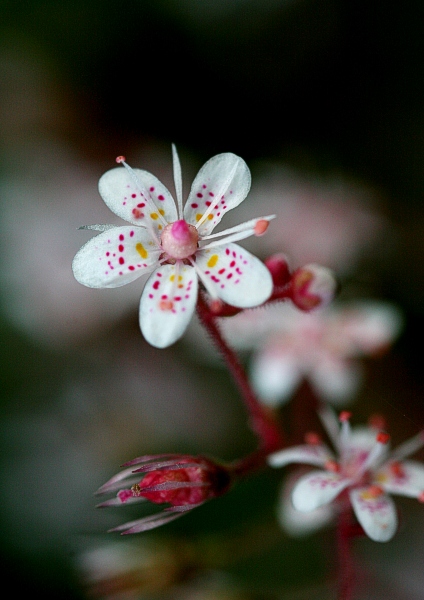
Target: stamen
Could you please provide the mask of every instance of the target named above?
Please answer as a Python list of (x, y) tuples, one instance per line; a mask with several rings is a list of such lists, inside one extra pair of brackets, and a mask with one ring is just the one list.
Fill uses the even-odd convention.
[(304, 437), (306, 443), (310, 445), (317, 445), (321, 444), (322, 438), (321, 440), (321, 436), (314, 432), (307, 432)]
[(390, 440), (390, 436), (384, 432), (380, 432), (375, 439), (377, 443), (373, 446), (368, 455), (356, 473), (355, 478), (358, 479), (366, 472), (371, 465), (376, 468), (380, 459), (384, 455), (386, 446)]
[(352, 417), (352, 413), (348, 411), (342, 411), (339, 416), (339, 421), (343, 423), (343, 422), (347, 421)]
[(268, 221), (264, 220), (259, 220), (256, 224), (254, 228), (254, 232), (256, 236), (260, 236), (264, 234), (266, 231), (269, 225)]
[(420, 493), (417, 497), (418, 501), (422, 503), (424, 503), (424, 491)]
[(378, 442), (381, 444), (387, 444), (390, 440), (390, 436), (388, 433), (384, 432), (379, 432), (376, 438), (377, 442)]
[(333, 444), (334, 448), (340, 451), (341, 449), (339, 424), (334, 410), (327, 405), (325, 405), (318, 410), (318, 415), (327, 433)]
[(117, 157), (116, 158), (116, 162), (119, 164), (125, 162), (126, 160), (125, 156), (119, 156)]
[(276, 218), (276, 215), (269, 215), (258, 218), (252, 219), (243, 223), (213, 234), (202, 236), (202, 241), (224, 236), (241, 231), (250, 231), (250, 235), (253, 235), (255, 232), (255, 227), (258, 222), (263, 220), (268, 222)]
[(330, 460), (326, 462), (324, 466), (326, 470), (331, 472), (336, 473), (340, 472), (341, 468), (339, 464), (335, 461), (334, 460)]

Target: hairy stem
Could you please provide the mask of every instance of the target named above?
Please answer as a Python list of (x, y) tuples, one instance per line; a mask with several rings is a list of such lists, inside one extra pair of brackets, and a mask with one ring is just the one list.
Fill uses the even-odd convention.
[(201, 322), (211, 337), (217, 348), (220, 352), (241, 394), (250, 417), (250, 426), (257, 436), (262, 450), (267, 453), (272, 452), (283, 447), (284, 441), (282, 432), (271, 413), (259, 402), (251, 387), (245, 371), (236, 354), (228, 345), (222, 336), (217, 321), (216, 317), (210, 310), (203, 296), (200, 292), (197, 304), (197, 312)]

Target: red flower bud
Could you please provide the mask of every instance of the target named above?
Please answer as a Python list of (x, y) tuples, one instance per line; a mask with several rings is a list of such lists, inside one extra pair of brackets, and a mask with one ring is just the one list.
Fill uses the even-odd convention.
[(337, 290), (337, 282), (333, 271), (323, 266), (316, 264), (310, 264), (296, 270), (292, 276), (290, 297), (295, 305), (302, 310), (307, 311), (328, 305), (333, 299)]

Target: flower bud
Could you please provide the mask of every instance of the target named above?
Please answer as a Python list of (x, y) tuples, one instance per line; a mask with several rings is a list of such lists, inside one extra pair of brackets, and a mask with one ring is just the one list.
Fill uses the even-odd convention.
[(265, 264), (270, 272), (275, 286), (282, 286), (286, 284), (290, 281), (290, 271), (287, 258), (284, 254), (279, 253), (271, 256), (265, 260)]
[(300, 309), (304, 311), (309, 311), (316, 308), (328, 305), (334, 298), (338, 287), (336, 278), (334, 272), (330, 269), (320, 265), (311, 263), (296, 270), (293, 275), (291, 282), (291, 298), (294, 304)]
[[(116, 497), (101, 503), (98, 507), (107, 507), (147, 500), (155, 504), (168, 504), (171, 505), (162, 512), (116, 527), (111, 531), (122, 531), (126, 534), (145, 531), (166, 523), (199, 506), (208, 500), (223, 494), (228, 490), (232, 482), (231, 472), (228, 468), (209, 459), (185, 455), (169, 454), (139, 457), (122, 466), (130, 467), (116, 475), (100, 488), (97, 493), (101, 494), (119, 490)], [(128, 487), (122, 489), (126, 482)], [(137, 465), (143, 465), (137, 468), (132, 468)]]

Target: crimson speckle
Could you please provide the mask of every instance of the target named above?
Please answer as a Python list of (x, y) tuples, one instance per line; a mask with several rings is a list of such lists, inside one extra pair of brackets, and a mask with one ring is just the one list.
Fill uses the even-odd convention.
[(125, 235), (121, 234), (120, 233), (119, 240), (123, 241), (124, 240), (124, 236)]
[(175, 296), (174, 299), (176, 301), (180, 301), (183, 299), (179, 296)]
[(158, 199), (162, 201), (165, 200), (164, 196), (163, 195), (159, 195), (158, 198)]
[(165, 300), (166, 299), (168, 298), (167, 294), (163, 294), (161, 297), (161, 299)]
[(223, 268), (219, 270), (218, 273), (219, 274), (223, 274), (224, 273), (226, 269), (224, 268)]
[(136, 268), (132, 265), (131, 264), (128, 268), (130, 269), (128, 270), (134, 271), (135, 269)]
[(153, 289), (157, 290), (159, 288), (160, 282), (157, 280), (156, 280), (153, 285)]
[(233, 276), (232, 272), (231, 274), (230, 272), (227, 276), (227, 279), (231, 279)]
[(108, 252), (110, 251), (106, 252), (106, 256), (110, 256), (110, 252)]
[(205, 202), (206, 206), (210, 206), (211, 204), (211, 202), (209, 201), (207, 201)]
[(124, 258), (122, 257), (123, 256), (119, 257), (119, 264), (123, 265), (125, 262)]
[(198, 208), (198, 204), (196, 203), (192, 203), (191, 206), (193, 208)]
[(230, 254), (230, 250), (227, 248), (225, 251), (225, 252), (228, 256)]
[(149, 191), (152, 192), (156, 189), (152, 186), (153, 187), (150, 187)]
[(134, 231), (131, 231), (130, 233), (130, 237), (133, 237), (134, 235)]
[(118, 249), (121, 253), (122, 252), (124, 251), (124, 247), (121, 243), (118, 247)]
[(209, 196), (213, 197), (214, 195), (214, 193), (213, 192), (209, 192)]
[(232, 262), (231, 260), (230, 267), (234, 267), (236, 265), (236, 261), (233, 260)]
[(199, 192), (195, 195), (199, 198), (202, 198), (203, 196), (203, 194)]
[(149, 296), (149, 298), (153, 299), (151, 298), (153, 298), (153, 294), (150, 293)]
[(204, 189), (206, 189), (207, 185), (205, 184), (203, 184), (202, 187)]
[(133, 198), (137, 197), (136, 196), (136, 194), (134, 193), (130, 196)]
[(137, 204), (137, 207), (142, 208), (145, 206), (145, 203), (141, 203)]

